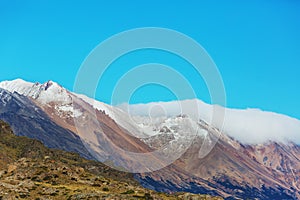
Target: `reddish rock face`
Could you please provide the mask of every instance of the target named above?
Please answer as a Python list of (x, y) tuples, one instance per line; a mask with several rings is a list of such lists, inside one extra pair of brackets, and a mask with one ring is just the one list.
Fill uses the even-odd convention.
[(282, 195), (280, 199), (299, 199), (298, 191), (300, 190), (299, 184), (300, 170), (300, 149), (298, 145), (292, 143), (286, 144), (271, 142), (260, 145), (244, 145), (223, 134), (215, 147), (205, 158), (199, 159), (198, 154), (202, 141), (199, 137), (183, 156), (172, 165), (156, 172), (139, 175), (140, 181), (150, 185), (155, 185), (156, 189), (163, 191), (182, 190), (188, 191), (191, 190), (199, 192), (207, 192), (211, 194), (218, 194), (224, 197), (234, 196), (242, 198), (250, 197), (255, 198), (266, 199), (279, 198), (277, 195)]
[[(213, 127), (209, 128), (208, 124), (204, 125), (200, 123), (199, 128), (205, 130), (210, 130), (209, 134), (212, 138), (216, 134), (220, 134), (220, 138), (211, 152), (205, 158), (199, 159), (199, 150), (203, 142), (203, 137), (199, 136), (194, 139), (192, 144), (182, 156), (172, 164), (160, 170), (150, 173), (138, 174), (134, 176), (145, 186), (160, 191), (170, 192), (179, 191), (186, 191), (196, 193), (204, 193), (226, 197), (232, 196), (241, 198), (278, 199), (295, 199), (300, 198), (298, 191), (300, 191), (300, 148), (298, 144), (288, 143), (268, 142), (263, 144), (245, 145), (222, 133), (218, 129)], [(178, 131), (178, 127), (163, 125), (157, 129), (157, 135), (142, 140), (136, 137), (133, 129), (127, 129), (109, 113), (110, 109), (97, 110), (88, 102), (79, 96), (68, 91), (52, 81), (45, 84), (33, 84), (34, 90), (26, 89), (27, 97), (16, 94), (2, 92), (2, 104), (0, 104), (1, 117), (10, 120), (17, 132), (22, 129), (24, 135), (39, 139), (49, 146), (70, 151), (75, 151), (86, 157), (91, 154), (103, 160), (111, 155), (100, 147), (106, 142), (97, 136), (103, 134), (118, 147), (130, 152), (143, 153), (151, 152), (175, 141), (177, 136), (173, 133)], [(124, 154), (120, 154), (121, 165), (135, 167), (132, 158)], [(86, 127), (86, 132), (79, 132), (74, 120), (80, 119), (82, 125)], [(188, 120), (190, 116), (176, 116), (183, 120)], [(33, 130), (38, 131), (33, 135), (25, 135)], [(47, 96), (43, 91), (50, 94), (55, 94), (55, 97)], [(176, 145), (171, 151), (176, 151)], [(140, 165), (147, 165), (146, 161)]]

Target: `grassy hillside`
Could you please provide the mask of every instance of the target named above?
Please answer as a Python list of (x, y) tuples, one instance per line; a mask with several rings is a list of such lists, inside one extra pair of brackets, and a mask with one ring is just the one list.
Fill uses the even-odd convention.
[(170, 195), (155, 192), (141, 187), (133, 178), (132, 174), (127, 173), (114, 170), (98, 162), (86, 160), (76, 154), (63, 151), (46, 148), (41, 142), (31, 139), (25, 137), (15, 136), (7, 123), (0, 121), (0, 199), (60, 199), (153, 199), (222, 199), (205, 195), (196, 195), (185, 193)]

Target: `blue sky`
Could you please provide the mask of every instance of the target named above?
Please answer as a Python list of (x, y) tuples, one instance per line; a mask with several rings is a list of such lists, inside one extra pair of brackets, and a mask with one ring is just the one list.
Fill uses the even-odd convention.
[[(178, 1), (126, 1), (31, 1), (1, 0), (0, 5), (0, 80), (20, 78), (30, 81), (44, 82), (51, 79), (72, 90), (75, 78), (81, 64), (92, 49), (110, 36), (129, 29), (144, 27), (163, 27), (179, 31), (191, 37), (203, 46), (210, 55), (218, 67), (225, 85), (227, 97), (227, 106), (237, 108), (259, 108), (263, 110), (273, 111), (289, 115), (300, 119), (300, 95), (299, 91), (300, 81), (300, 2), (295, 0), (278, 1), (274, 0), (228, 1)], [(131, 55), (115, 64), (100, 83), (95, 98), (110, 103), (112, 89), (122, 73), (138, 64), (150, 62), (161, 62), (176, 67), (184, 62), (162, 52), (148, 51)], [(162, 100), (167, 101), (175, 98), (174, 94), (166, 89), (155, 85), (148, 85), (136, 91), (131, 99), (131, 103), (145, 102)], [(186, 74), (197, 92), (197, 97), (205, 101), (210, 102), (209, 94), (202, 79), (191, 74), (193, 72), (182, 66), (182, 74)], [(190, 98), (188, 94), (183, 98)]]

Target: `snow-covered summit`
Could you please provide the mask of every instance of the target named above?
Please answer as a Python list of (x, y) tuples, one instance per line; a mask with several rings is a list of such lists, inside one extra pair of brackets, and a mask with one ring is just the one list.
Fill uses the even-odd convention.
[(16, 80), (0, 82), (0, 87), (8, 91), (13, 93), (15, 92), (33, 99), (38, 103), (43, 106), (52, 107), (48, 104), (52, 102), (52, 105), (54, 105), (54, 112), (57, 112), (60, 117), (69, 117), (67, 116), (75, 117), (79, 117), (82, 113), (78, 110), (73, 108), (72, 101), (72, 97), (71, 93), (57, 83), (50, 80), (42, 84), (37, 82), (35, 83), (27, 82), (21, 79), (16, 79)]
[(22, 95), (30, 97), (34, 99), (37, 99), (39, 103), (46, 104), (53, 101), (59, 101), (64, 102), (66, 103), (71, 101), (71, 99), (68, 93), (70, 93), (68, 91), (58, 84), (52, 81), (48, 81), (42, 84), (37, 82), (35, 83), (28, 82), (21, 79), (16, 79), (16, 80), (0, 82), (0, 87), (13, 93), (16, 92)]
[[(273, 141), (286, 143), (290, 140), (300, 145), (300, 120), (282, 114), (254, 109), (238, 109), (224, 108), (225, 114), (223, 120), (224, 124), (214, 124), (211, 126), (217, 128), (226, 134), (245, 144), (258, 144)], [(139, 121), (147, 121), (142, 118), (151, 118), (151, 114), (149, 117), (149, 111), (153, 106), (160, 107), (164, 110), (165, 118), (173, 117), (177, 115), (184, 114), (196, 121), (203, 120), (211, 125), (212, 118), (215, 117), (213, 112), (216, 107), (213, 105), (207, 104), (200, 100), (195, 99), (193, 100), (189, 100), (168, 102), (163, 102), (143, 104), (128, 105), (124, 104), (120, 106), (123, 110), (129, 110), (132, 114), (141, 118)], [(156, 115), (156, 119), (161, 116)], [(218, 112), (214, 113), (218, 115)]]
[(16, 92), (22, 95), (29, 97), (33, 99), (38, 103), (47, 107), (51, 103), (54, 107), (57, 113), (58, 112), (60, 117), (68, 116), (79, 117), (82, 115), (81, 111), (74, 108), (73, 103), (74, 98), (78, 98), (92, 106), (96, 110), (103, 111), (107, 114), (118, 123), (118, 124), (131, 132), (137, 132), (134, 126), (132, 126), (130, 121), (123, 119), (128, 119), (128, 115), (120, 109), (95, 100), (84, 95), (73, 93), (67, 90), (57, 83), (50, 80), (44, 83), (33, 83), (25, 81), (21, 79), (15, 79), (17, 80), (6, 81), (0, 82), (0, 87), (12, 93)]
[(34, 84), (34, 83), (23, 81), (25, 80), (19, 79), (14, 79), (16, 80), (8, 81), (4, 81), (0, 82), (0, 87), (13, 93), (14, 92), (18, 92), (19, 94), (23, 94), (28, 92)]
[(63, 113), (71, 112), (74, 117), (81, 116), (80, 110), (74, 110), (72, 103), (72, 98), (79, 98), (93, 107), (98, 110), (103, 111), (116, 121), (117, 124), (124, 128), (129, 132), (139, 137), (150, 136), (160, 133), (160, 129), (165, 126), (172, 131), (171, 127), (176, 129), (176, 124), (177, 116), (186, 115), (197, 124), (201, 120), (205, 121), (213, 127), (217, 128), (223, 132), (244, 143), (257, 144), (267, 142), (270, 140), (283, 142), (290, 141), (300, 144), (300, 120), (289, 117), (285, 115), (253, 109), (248, 109), (242, 110), (238, 109), (220, 108), (225, 111), (224, 120), (224, 124), (211, 124), (214, 112), (218, 106), (207, 104), (198, 99), (169, 102), (157, 102), (146, 104), (140, 104), (132, 105), (124, 104), (117, 107), (100, 102), (86, 96), (70, 92), (58, 84), (52, 81), (42, 83), (32, 83), (19, 79), (11, 81), (6, 81), (0, 82), (0, 87), (11, 92), (16, 92), (32, 98), (42, 105), (47, 105), (51, 102), (55, 103), (56, 109)]

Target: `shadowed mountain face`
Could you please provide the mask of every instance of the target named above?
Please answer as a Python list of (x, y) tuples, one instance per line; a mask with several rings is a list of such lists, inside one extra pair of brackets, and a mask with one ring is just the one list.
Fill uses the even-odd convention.
[(101, 163), (83, 159), (78, 154), (46, 148), (42, 143), (36, 140), (14, 135), (8, 124), (0, 120), (0, 192), (0, 199), (52, 199), (56, 200), (67, 199), (134, 199), (184, 199), (188, 198), (205, 199), (222, 199), (217, 197), (212, 197), (205, 195), (196, 195), (184, 193), (174, 195), (160, 194), (142, 187), (134, 180), (132, 174), (117, 171), (108, 167)]
[(86, 158), (92, 159), (92, 157), (88, 151), (87, 151), (79, 137), (77, 135), (70, 131), (61, 127), (54, 122), (37, 106), (27, 97), (24, 96), (17, 93), (11, 93), (5, 90), (0, 88), (0, 119), (4, 120), (10, 124), (16, 135), (25, 136), (36, 139), (42, 142), (47, 146), (51, 148), (55, 148), (79, 153)]
[[(24, 83), (20, 84), (3, 83), (6, 89), (24, 94), (11, 93), (5, 90), (0, 90), (0, 119), (4, 119), (11, 123), (17, 135), (23, 135), (38, 139), (48, 146), (78, 153), (87, 158), (91, 158), (91, 155), (101, 161), (106, 161), (110, 164), (131, 167), (147, 166), (147, 162), (136, 163), (133, 158), (125, 154), (119, 154), (106, 149), (106, 139), (113, 141), (115, 145), (130, 152), (143, 153), (167, 147), (166, 152), (176, 154), (189, 138), (185, 137), (187, 130), (195, 131), (199, 129), (199, 134), (192, 140), (192, 144), (183, 155), (172, 164), (160, 170), (151, 173), (135, 174), (135, 178), (145, 187), (159, 191), (170, 192), (185, 191), (195, 193), (202, 193), (222, 196), (229, 199), (239, 198), (246, 199), (299, 199), (300, 195), (300, 150), (299, 146), (293, 143), (283, 143), (271, 141), (263, 144), (244, 144), (221, 132), (215, 127), (211, 126), (202, 120), (196, 120), (189, 116), (176, 116), (165, 119), (157, 119), (154, 125), (148, 126), (146, 119), (142, 118), (142, 126), (136, 126), (129, 121), (128, 116), (119, 109), (100, 102), (91, 103), (91, 99), (69, 92), (57, 84), (50, 82), (43, 84), (28, 84), (23, 87)], [(208, 132), (209, 137), (221, 136), (216, 145), (210, 153), (204, 158), (199, 158), (199, 151), (204, 139), (204, 132)], [(84, 127), (85, 132), (79, 131), (75, 122)], [(121, 158), (117, 162), (111, 161), (114, 157)], [(187, 122), (194, 127), (185, 127)], [(146, 138), (139, 139), (140, 135)]]
[[(125, 169), (145, 168), (149, 167), (147, 161), (143, 162), (136, 162), (135, 157), (127, 154), (127, 152), (142, 153), (146, 153), (152, 151), (150, 147), (118, 124), (107, 114), (107, 110), (103, 110), (95, 109), (91, 103), (85, 101), (79, 96), (68, 91), (59, 85), (49, 80), (47, 83), (41, 84), (28, 84), (31, 85), (25, 88), (21, 86), (13, 83), (7, 87), (12, 91), (16, 91), (24, 95), (45, 115), (41, 116), (48, 119), (65, 131), (71, 133), (77, 139), (81, 139), (81, 143), (89, 153), (91, 157), (86, 157), (85, 152), (78, 152), (87, 158), (93, 158), (103, 162), (107, 161), (108, 165), (125, 167)], [(40, 140), (51, 147), (50, 144), (57, 141), (51, 141)], [(11, 123), (20, 121), (17, 119), (8, 121)], [(61, 137), (60, 135), (54, 136), (55, 140)], [(57, 147), (58, 145), (71, 146), (60, 143), (54, 147)], [(101, 103), (104, 108), (109, 107)], [(72, 141), (72, 137), (66, 137), (69, 139)], [(152, 159), (159, 163), (159, 160)], [(40, 127), (37, 123), (35, 127)], [(50, 129), (48, 133), (52, 133)], [(30, 115), (35, 117), (35, 114)], [(9, 120), (7, 118), (2, 119)], [(56, 140), (60, 142), (64, 141)], [(66, 149), (70, 151), (71, 149)]]

